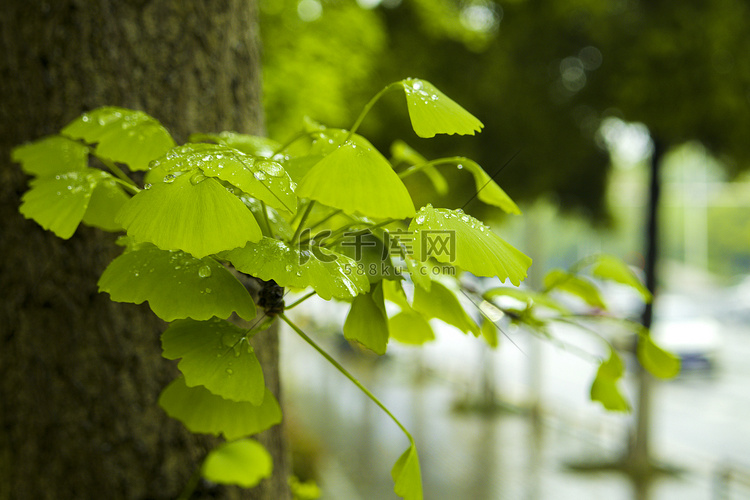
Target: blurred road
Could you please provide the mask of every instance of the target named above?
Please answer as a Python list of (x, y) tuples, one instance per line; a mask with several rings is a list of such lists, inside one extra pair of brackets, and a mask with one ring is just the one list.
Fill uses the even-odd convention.
[[(486, 500), (505, 499), (556, 500), (598, 498), (630, 500), (637, 497), (627, 477), (617, 472), (573, 472), (566, 466), (581, 462), (616, 460), (624, 451), (633, 416), (609, 413), (589, 400), (588, 391), (597, 366), (571, 349), (561, 349), (519, 331), (507, 331), (497, 352), (490, 351), (481, 341), (447, 328), (440, 328), (438, 341), (419, 350), (392, 345), (386, 358), (352, 356), (339, 340), (308, 325), (308, 333), (327, 344), (327, 348), (385, 403), (413, 433), (420, 455), (426, 500)], [(712, 376), (700, 372), (657, 384), (654, 397), (653, 450), (658, 461), (681, 469), (679, 476), (663, 476), (650, 487), (650, 500), (710, 500), (750, 498), (750, 325), (722, 324), (719, 368)], [(317, 446), (324, 500), (395, 499), (389, 469), (409, 443), (396, 426), (343, 377), (290, 332), (284, 332), (282, 344), (288, 419)], [(524, 411), (487, 414), (455, 410), (457, 403), (475, 403), (494, 391), (497, 400)], [(573, 329), (555, 331), (565, 342), (596, 353), (599, 347), (591, 336)], [(539, 411), (536, 421), (525, 412), (537, 402)], [(633, 381), (627, 378), (624, 388), (631, 398)], [(535, 392), (533, 380), (540, 381)]]

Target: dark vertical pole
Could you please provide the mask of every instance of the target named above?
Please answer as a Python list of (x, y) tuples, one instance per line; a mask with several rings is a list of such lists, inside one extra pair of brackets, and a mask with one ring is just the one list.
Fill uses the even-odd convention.
[[(651, 399), (652, 391), (652, 378), (639, 364), (636, 372), (638, 385), (637, 403), (635, 427), (631, 435), (628, 466), (636, 481), (636, 499), (646, 499), (646, 488), (651, 467), (650, 458)], [(653, 151), (650, 163), (649, 195), (645, 241), (645, 279), (647, 287), (655, 297), (657, 281), (658, 244), (660, 235), (659, 228), (659, 205), (661, 192), (660, 177), (660, 167), (665, 151), (665, 145), (656, 138), (652, 138), (653, 142)], [(649, 303), (644, 310), (641, 321), (645, 328), (651, 328), (653, 317), (653, 303)]]

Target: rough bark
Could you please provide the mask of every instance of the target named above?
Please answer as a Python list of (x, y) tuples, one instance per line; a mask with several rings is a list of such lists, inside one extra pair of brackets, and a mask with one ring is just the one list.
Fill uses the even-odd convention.
[[(96, 282), (105, 265), (118, 253), (113, 236), (84, 227), (65, 242), (17, 214), (26, 179), (9, 159), (11, 147), (57, 131), (83, 111), (107, 104), (144, 110), (164, 123), (178, 141), (184, 141), (189, 133), (228, 130), (262, 132), (256, 2), (237, 0), (198, 1), (41, 1), (16, 0), (5, 2), (0, 20), (0, 304), (0, 499), (103, 498), (151, 499), (177, 497), (213, 440), (194, 436), (164, 414), (156, 404), (159, 391), (176, 375), (175, 366), (160, 357), (159, 335), (165, 326), (143, 305), (116, 304), (97, 292)], [(197, 497), (286, 499), (287, 468), (278, 428), (262, 438), (275, 456), (275, 477), (254, 490), (200, 488)], [(266, 347), (257, 345), (268, 385), (278, 393), (277, 339), (270, 333)]]

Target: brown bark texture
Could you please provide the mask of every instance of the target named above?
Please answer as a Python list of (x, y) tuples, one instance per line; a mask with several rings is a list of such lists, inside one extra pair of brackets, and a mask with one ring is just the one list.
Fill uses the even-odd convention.
[[(83, 111), (107, 104), (143, 110), (161, 121), (180, 143), (192, 132), (238, 131), (261, 134), (259, 50), (256, 2), (245, 0), (186, 1), (148, 0), (7, 0), (0, 15), (0, 499), (156, 499), (177, 497), (215, 439), (192, 435), (180, 423), (167, 417), (157, 404), (158, 393), (178, 374), (174, 364), (161, 358), (159, 336), (166, 326), (145, 305), (117, 304), (98, 292), (96, 283), (102, 270), (119, 252), (112, 235), (83, 226), (66, 242), (19, 215), (18, 207), (28, 179), (10, 160), (11, 147), (57, 132)], [(279, 426), (259, 436), (274, 457), (275, 476), (251, 491), (201, 484), (192, 498), (242, 498), (283, 500), (289, 498), (287, 483), (288, 468)], [(278, 395), (278, 346), (274, 331), (257, 348), (268, 386)]]

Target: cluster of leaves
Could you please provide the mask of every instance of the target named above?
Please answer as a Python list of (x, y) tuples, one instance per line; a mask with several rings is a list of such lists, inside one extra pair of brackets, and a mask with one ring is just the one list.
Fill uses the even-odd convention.
[[(210, 452), (200, 471), (208, 480), (250, 487), (272, 473), (269, 453), (249, 437), (282, 421), (281, 408), (266, 384), (251, 341), (279, 317), (388, 413), (405, 433), (411, 443), (392, 469), (396, 493), (409, 500), (423, 498), (417, 451), (411, 435), (378, 400), (276, 307), (258, 313), (254, 299), (238, 278), (241, 273), (262, 281), (264, 287), (312, 288), (310, 295), (352, 303), (343, 329), (345, 337), (383, 355), (391, 338), (416, 345), (435, 338), (429, 321), (434, 317), (478, 336), (483, 332), (464, 310), (457, 298), (456, 269), (520, 285), (532, 261), (474, 218), (457, 209), (422, 207), (417, 211), (402, 178), (421, 174), (441, 191), (448, 187), (439, 167), (465, 169), (473, 176), (480, 200), (515, 214), (519, 208), (478, 164), (460, 156), (429, 161), (403, 143), (394, 143), (390, 162), (356, 131), (365, 115), (385, 91), (403, 90), (412, 126), (420, 137), (438, 134), (473, 134), (483, 127), (477, 119), (425, 80), (407, 79), (388, 85), (367, 104), (351, 130), (333, 129), (308, 121), (305, 130), (284, 146), (270, 139), (228, 132), (195, 135), (180, 147), (157, 121), (142, 112), (110, 107), (87, 112), (56, 135), (15, 149), (13, 157), (33, 179), (20, 207), (21, 213), (63, 238), (70, 238), (80, 223), (127, 234), (118, 241), (125, 249), (106, 269), (97, 284), (117, 302), (147, 303), (158, 317), (172, 323), (161, 337), (164, 358), (177, 360), (182, 376), (165, 388), (158, 404), (193, 432), (223, 435), (228, 442)], [(591, 396), (604, 402), (622, 371), (615, 354), (600, 370)], [(431, 254), (425, 243), (430, 232), (452, 234), (453, 251)], [(519, 318), (532, 318), (534, 296), (511, 287), (491, 293), (514, 295), (527, 303)], [(547, 287), (585, 295), (575, 276), (557, 278)], [(400, 283), (407, 275), (416, 287), (409, 301)], [(125, 172), (146, 171), (142, 188)], [(401, 312), (388, 318), (384, 300), (396, 303)], [(651, 349), (645, 357), (660, 362), (658, 352)], [(349, 237), (368, 242), (354, 249)], [(618, 281), (616, 272), (603, 273)]]

